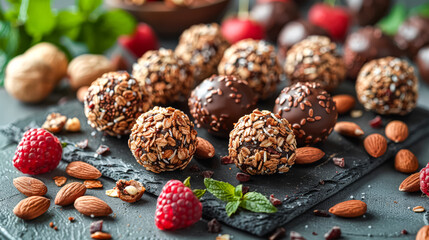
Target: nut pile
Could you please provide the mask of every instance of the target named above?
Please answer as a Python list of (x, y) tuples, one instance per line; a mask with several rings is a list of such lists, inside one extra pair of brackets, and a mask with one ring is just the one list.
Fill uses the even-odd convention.
[(129, 134), (131, 129), (134, 124), (137, 117), (148, 110), (152, 105), (151, 99), (143, 84), (125, 72), (111, 72), (105, 74), (92, 83), (85, 98), (85, 114), (88, 119), (88, 124), (92, 127), (99, 131), (103, 131), (112, 136), (116, 136), (120, 135)]
[(184, 169), (190, 162), (196, 150), (197, 144), (197, 133), (194, 128), (194, 124), (190, 121), (187, 115), (181, 111), (170, 107), (166, 108), (156, 106), (151, 110), (141, 115), (137, 120), (132, 130), (128, 144), (130, 149), (137, 161), (148, 170), (157, 173), (165, 171), (172, 171), (178, 169)]
[(269, 111), (265, 111), (254, 110), (251, 114), (243, 116), (236, 124), (230, 134), (228, 149), (231, 158), (239, 169), (252, 175), (261, 175), (288, 172), (290, 168), (295, 162), (296, 141), (291, 127), (287, 120)]

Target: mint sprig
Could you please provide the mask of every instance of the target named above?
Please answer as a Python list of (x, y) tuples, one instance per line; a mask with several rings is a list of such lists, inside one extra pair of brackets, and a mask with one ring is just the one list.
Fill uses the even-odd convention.
[[(205, 189), (195, 189), (193, 190), (192, 190), (194, 195), (199, 199), (205, 194), (207, 190)], [(186, 178), (183, 182), (184, 185), (189, 188), (192, 189), (191, 187), (190, 180), (191, 177), (187, 177), (189, 178)]]
[(230, 216), (235, 213), (238, 209), (240, 207), (253, 212), (275, 213), (277, 210), (265, 196), (260, 193), (254, 192), (249, 192), (243, 195), (242, 190), (242, 184), (235, 187), (230, 184), (226, 182), (219, 181), (209, 178), (205, 178), (204, 183), (208, 191), (216, 197), (223, 201), (227, 202), (225, 209), (229, 217)]

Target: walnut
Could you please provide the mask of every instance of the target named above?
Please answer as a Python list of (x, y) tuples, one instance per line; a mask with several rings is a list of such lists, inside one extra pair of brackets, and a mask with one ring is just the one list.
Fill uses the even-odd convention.
[(5, 88), (8, 93), (17, 99), (24, 102), (33, 103), (39, 102), (47, 97), (53, 90), (56, 84), (54, 77), (51, 73), (53, 68), (39, 56), (19, 55), (10, 61), (7, 66), (5, 74)]
[(114, 65), (109, 59), (102, 55), (84, 54), (73, 59), (68, 66), (67, 73), (70, 80), (70, 84), (72, 89), (76, 90), (83, 86), (89, 86), (95, 80), (99, 77), (108, 72), (114, 71), (117, 69)]

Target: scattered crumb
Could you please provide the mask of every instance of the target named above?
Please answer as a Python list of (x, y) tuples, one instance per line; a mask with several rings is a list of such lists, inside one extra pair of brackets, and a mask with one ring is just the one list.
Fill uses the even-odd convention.
[(55, 231), (58, 231), (58, 227), (56, 225), (54, 228)]
[(118, 195), (118, 191), (117, 193), (116, 189), (109, 189), (111, 190), (106, 190), (105, 194), (108, 196), (113, 197), (117, 197), (115, 198), (119, 197)]
[(52, 229), (54, 226), (53, 222), (50, 222), (49, 225)]
[(103, 183), (102, 185), (101, 181), (97, 180), (85, 180), (83, 184), (84, 184), (87, 189), (100, 188), (102, 188), (103, 187)]
[(52, 178), (54, 179), (52, 180), (54, 180), (56, 185), (59, 187), (63, 186), (66, 183), (67, 179), (66, 177), (62, 176), (56, 176)]
[(68, 219), (70, 222), (74, 222), (75, 221), (74, 217), (70, 217)]
[(361, 110), (352, 110), (350, 114), (352, 118), (359, 118), (363, 115), (363, 111)]

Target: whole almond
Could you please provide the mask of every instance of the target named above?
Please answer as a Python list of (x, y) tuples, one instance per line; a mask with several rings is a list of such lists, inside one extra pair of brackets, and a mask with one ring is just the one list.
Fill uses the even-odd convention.
[(66, 173), (71, 176), (76, 178), (88, 180), (86, 179), (98, 179), (102, 175), (100, 171), (93, 166), (87, 163), (80, 161), (74, 161), (76, 162), (71, 162), (66, 168)]
[(296, 149), (296, 158), (295, 163), (298, 164), (309, 164), (317, 161), (321, 159), (325, 154), (323, 151), (317, 148), (313, 147), (302, 147)]
[(76, 210), (85, 215), (89, 216), (93, 216), (97, 217), (102, 216), (107, 216), (113, 212), (109, 205), (107, 203), (100, 199), (96, 197), (92, 196), (82, 196), (78, 198), (77, 198), (74, 203), (74, 208), (75, 206)]
[(429, 225), (426, 225), (422, 227), (418, 232), (416, 236), (415, 240), (428, 240), (429, 238)]
[(357, 217), (361, 216), (366, 213), (367, 209), (367, 205), (363, 201), (357, 200), (351, 200), (343, 202), (337, 204), (329, 209), (329, 212), (337, 216), (349, 218)]
[(200, 137), (197, 137), (198, 142), (195, 154), (196, 157), (201, 159), (205, 159), (213, 157), (215, 154), (215, 150), (212, 144), (208, 141)]
[(387, 148), (387, 141), (382, 135), (375, 133), (366, 137), (364, 141), (364, 147), (368, 154), (376, 158), (381, 156), (386, 152)]
[(355, 137), (363, 136), (364, 132), (360, 127), (360, 126), (353, 122), (341, 121), (343, 122), (337, 122), (334, 128), (334, 131), (338, 132), (338, 133), (346, 136)]
[(73, 182), (66, 185), (59, 190), (57, 194), (55, 199), (55, 203), (56, 205), (65, 206), (69, 205), (75, 202), (76, 199), (84, 195), (86, 191), (86, 189), (85, 185), (78, 182)]
[(399, 187), (399, 191), (406, 192), (415, 192), (420, 191), (420, 181), (419, 179), (420, 173), (418, 172), (409, 176), (405, 179), (403, 181), (400, 185)]
[(19, 177), (14, 179), (13, 180), (13, 185), (23, 194), (27, 196), (42, 196), (46, 194), (47, 192), (47, 188), (45, 184), (41, 181), (37, 179), (30, 177)]
[(344, 114), (348, 112), (352, 109), (354, 108), (356, 101), (354, 97), (350, 95), (344, 94), (339, 95), (333, 96), (333, 100), (336, 104), (337, 112), (340, 114)]
[(388, 138), (396, 143), (401, 142), (407, 139), (409, 133), (408, 132), (408, 128), (406, 124), (404, 122), (395, 120), (388, 123), (385, 129), (385, 133), (387, 138)]
[(418, 170), (419, 164), (417, 159), (415, 155), (410, 151), (406, 149), (401, 149), (396, 155), (395, 157), (394, 164), (395, 169), (400, 172), (407, 173), (412, 173)]
[(47, 198), (39, 196), (32, 196), (22, 200), (17, 204), (13, 210), (14, 214), (20, 218), (24, 219), (25, 220), (30, 220), (36, 218), (46, 212), (49, 208), (50, 204), (50, 200)]

